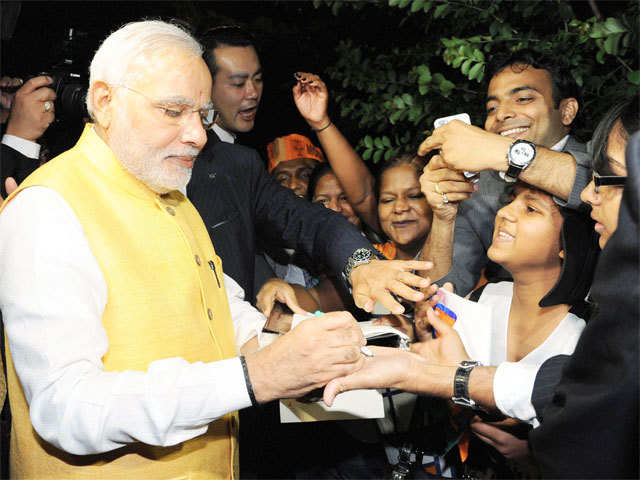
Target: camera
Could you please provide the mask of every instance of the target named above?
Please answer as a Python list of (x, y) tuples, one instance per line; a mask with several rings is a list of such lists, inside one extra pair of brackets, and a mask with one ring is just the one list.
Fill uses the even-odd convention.
[[(60, 59), (47, 69), (36, 74), (31, 74), (24, 77), (25, 82), (32, 78), (39, 76), (49, 76), (53, 81), (48, 87), (55, 91), (56, 95), (55, 106), (56, 121), (79, 121), (88, 115), (85, 101), (87, 92), (88, 78), (86, 74), (80, 73), (77, 62), (74, 61), (74, 51), (76, 40), (74, 29), (70, 27), (60, 48), (54, 53), (53, 58)], [(12, 92), (20, 88), (19, 87), (2, 87), (3, 91)]]

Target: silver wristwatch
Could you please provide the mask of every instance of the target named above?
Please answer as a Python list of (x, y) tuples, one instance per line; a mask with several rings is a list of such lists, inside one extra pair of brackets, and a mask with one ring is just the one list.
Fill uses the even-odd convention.
[(508, 170), (504, 173), (503, 178), (505, 181), (512, 182), (516, 181), (521, 172), (527, 168), (533, 161), (536, 155), (536, 145), (526, 140), (519, 139), (512, 143), (507, 152)]
[(345, 280), (350, 287), (351, 284), (350, 275), (352, 270), (357, 266), (370, 263), (375, 257), (375, 252), (370, 249), (366, 248), (359, 248), (353, 252), (353, 253), (348, 259), (344, 269), (343, 273)]
[(451, 399), (455, 404), (466, 407), (474, 408), (477, 406), (476, 402), (470, 399), (468, 388), (469, 378), (472, 370), (477, 366), (483, 366), (479, 361), (469, 361), (465, 360), (460, 362), (454, 377), (454, 394)]

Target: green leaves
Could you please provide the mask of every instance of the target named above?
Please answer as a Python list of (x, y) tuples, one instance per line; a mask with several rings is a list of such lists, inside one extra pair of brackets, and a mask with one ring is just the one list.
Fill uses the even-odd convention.
[[(608, 18), (574, 19), (575, 2), (565, 0), (516, 2), (504, 0), (389, 0), (385, 2), (343, 2), (334, 22), (345, 21), (347, 33), (335, 48), (335, 62), (326, 69), (331, 100), (342, 118), (340, 125), (366, 161), (378, 162), (398, 153), (415, 151), (436, 118), (464, 111), (470, 114), (474, 125), (483, 125), (487, 64), (494, 54), (511, 52), (521, 48), (531, 48), (568, 66), (573, 77), (583, 89), (584, 100), (579, 109), (588, 116), (577, 136), (585, 140), (591, 137), (593, 127), (604, 111), (613, 103), (639, 90), (640, 70), (637, 47), (640, 43), (640, 4), (635, 0), (627, 0), (605, 9)], [(381, 26), (397, 33), (388, 41), (374, 41), (375, 29)], [(316, 0), (321, 8), (333, 8), (334, 0)], [(362, 19), (363, 28), (353, 28), (354, 18)], [(354, 4), (358, 4), (358, 18), (348, 12), (357, 10)]]
[(460, 39), (455, 37), (449, 38), (442, 38), (441, 41), (446, 48), (443, 57), (446, 63), (454, 68), (460, 68), (461, 73), (469, 78), (469, 80), (475, 80), (479, 83), (484, 78), (485, 62), (485, 56), (482, 50), (483, 44), (490, 41), (490, 38), (485, 36), (476, 36), (466, 39)]

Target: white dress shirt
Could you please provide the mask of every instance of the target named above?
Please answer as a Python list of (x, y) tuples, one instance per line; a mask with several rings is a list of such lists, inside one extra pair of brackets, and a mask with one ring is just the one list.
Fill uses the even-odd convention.
[[(506, 415), (530, 423), (536, 428), (539, 424), (531, 399), (536, 376), (539, 368), (546, 360), (556, 355), (571, 355), (586, 324), (584, 320), (569, 312), (565, 317), (545, 340), (518, 362), (506, 362), (507, 348), (508, 320), (513, 294), (513, 282), (502, 282), (494, 284), (488, 284), (478, 302), (492, 306), (492, 323), (484, 327), (490, 328), (492, 340), (490, 358), (481, 360), (486, 365), (498, 365), (493, 382), (493, 389), (495, 402), (500, 411)], [(474, 328), (483, 328), (482, 324)]]
[(27, 140), (23, 138), (8, 134), (4, 134), (1, 143), (6, 145), (12, 148), (27, 157), (35, 159), (38, 159), (41, 147), (41, 145), (35, 142)]
[(235, 135), (227, 131), (218, 125), (219, 124), (214, 124), (213, 128), (214, 132), (218, 137), (221, 141), (228, 143), (235, 143), (235, 139), (236, 139)]
[[(207, 363), (189, 363), (181, 358), (160, 359), (151, 363), (147, 371), (104, 372), (102, 360), (108, 349), (108, 339), (101, 320), (107, 301), (106, 283), (79, 221), (66, 201), (56, 191), (43, 187), (31, 187), (20, 193), (0, 215), (0, 303), (12, 358), (30, 408), (32, 425), (42, 438), (60, 448), (73, 454), (93, 454), (112, 450), (135, 441), (162, 446), (177, 444), (205, 433), (209, 423), (223, 415), (250, 406), (250, 402), (240, 361), (236, 358)], [(238, 347), (260, 332), (265, 322), (264, 316), (243, 300), (244, 292), (234, 280), (224, 276)]]

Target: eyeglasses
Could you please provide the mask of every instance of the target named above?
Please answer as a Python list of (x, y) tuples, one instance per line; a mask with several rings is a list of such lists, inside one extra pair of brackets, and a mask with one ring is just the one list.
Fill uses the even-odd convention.
[(191, 113), (198, 113), (204, 129), (208, 130), (212, 128), (217, 117), (218, 113), (210, 102), (199, 108), (194, 108), (190, 105), (180, 102), (180, 100), (154, 100), (143, 93), (126, 85), (120, 84), (112, 84), (112, 86), (126, 89), (141, 96), (151, 103), (154, 108), (158, 109), (163, 113), (162, 117), (164, 122), (170, 125), (179, 126), (184, 126), (188, 119)]
[(624, 186), (627, 178), (626, 176), (601, 176), (593, 170), (592, 177), (594, 184), (595, 193), (600, 194), (600, 186)]

